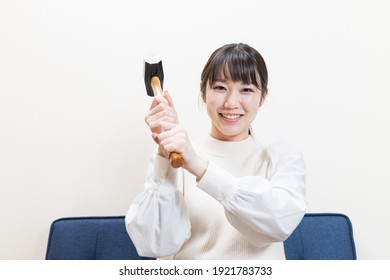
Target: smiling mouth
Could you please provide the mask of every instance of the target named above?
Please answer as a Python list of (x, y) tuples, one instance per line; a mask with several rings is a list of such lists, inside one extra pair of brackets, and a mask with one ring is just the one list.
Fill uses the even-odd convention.
[(219, 113), (219, 115), (226, 119), (231, 120), (235, 120), (239, 119), (242, 115), (243, 117), (243, 114), (225, 114)]

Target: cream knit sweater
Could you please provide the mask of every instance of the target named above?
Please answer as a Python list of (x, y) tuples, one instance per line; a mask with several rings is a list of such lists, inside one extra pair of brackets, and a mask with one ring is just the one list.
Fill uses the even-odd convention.
[(155, 257), (167, 257), (175, 259), (284, 259), (283, 241), (290, 235), (302, 218), (306, 210), (305, 187), (305, 167), (301, 154), (286, 143), (278, 143), (265, 147), (250, 137), (243, 141), (235, 142), (218, 141), (209, 136), (193, 145), (200, 156), (209, 161), (209, 168), (197, 184), (194, 176), (184, 170), (170, 168), (169, 161), (153, 153), (146, 178), (145, 189), (133, 202), (126, 216), (126, 227), (140, 255)]

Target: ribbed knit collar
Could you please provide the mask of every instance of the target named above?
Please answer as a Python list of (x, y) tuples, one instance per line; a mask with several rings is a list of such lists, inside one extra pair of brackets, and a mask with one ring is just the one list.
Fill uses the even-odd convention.
[(223, 157), (236, 157), (241, 155), (245, 155), (251, 153), (263, 145), (257, 142), (250, 136), (244, 140), (240, 141), (224, 141), (218, 140), (209, 135), (208, 135), (199, 141), (197, 141), (200, 147), (208, 153), (216, 156)]

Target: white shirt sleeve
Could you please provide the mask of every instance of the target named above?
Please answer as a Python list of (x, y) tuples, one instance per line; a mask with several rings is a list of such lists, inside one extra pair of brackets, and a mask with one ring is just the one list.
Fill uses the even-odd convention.
[(158, 155), (154, 152), (148, 167), (145, 183), (145, 188), (143, 192), (135, 198), (130, 207), (125, 218), (126, 228), (140, 256), (154, 257), (158, 258), (172, 255), (178, 252), (182, 245), (190, 236), (190, 225), (188, 213), (182, 195), (178, 189), (178, 180), (180, 169), (175, 169), (170, 166), (170, 161)]
[(268, 152), (270, 160), (266, 178), (259, 176), (248, 176), (237, 178), (211, 162), (205, 174), (198, 183), (198, 187), (213, 197), (223, 205), (228, 221), (255, 246), (264, 246), (274, 242), (284, 241), (293, 231), (299, 223), (304, 215), (307, 206), (305, 194), (305, 186), (306, 170), (302, 155), (289, 145), (281, 142), (270, 146)]

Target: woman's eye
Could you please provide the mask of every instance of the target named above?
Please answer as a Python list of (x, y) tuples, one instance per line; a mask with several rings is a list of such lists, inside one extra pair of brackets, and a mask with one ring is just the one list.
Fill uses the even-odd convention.
[(251, 93), (254, 91), (250, 88), (244, 88), (242, 91), (245, 93)]
[(223, 86), (215, 86), (214, 89), (217, 90), (221, 91), (225, 90), (225, 87)]

